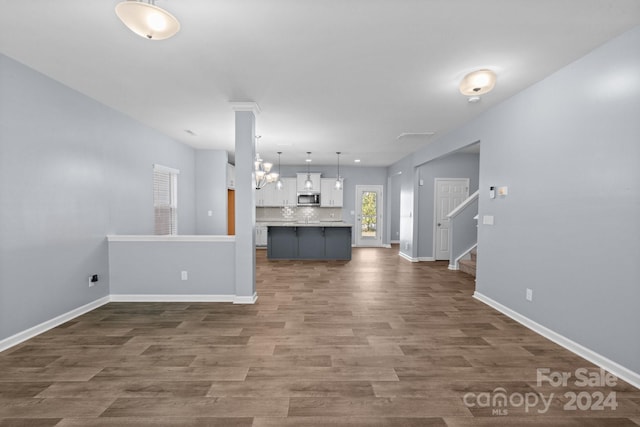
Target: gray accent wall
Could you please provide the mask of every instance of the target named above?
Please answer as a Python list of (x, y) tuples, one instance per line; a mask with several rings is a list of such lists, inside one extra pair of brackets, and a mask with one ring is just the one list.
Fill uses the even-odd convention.
[[(227, 242), (109, 242), (109, 259), (111, 275), (111, 294), (121, 296), (141, 295), (210, 296), (235, 296), (235, 241)], [(187, 271), (187, 280), (182, 280), (181, 271)]]
[[(479, 216), (492, 215), (496, 224), (479, 226), (477, 291), (516, 312), (640, 375), (640, 285), (640, 143), (640, 27), (636, 27), (515, 96), (482, 114), (466, 125), (442, 136), (417, 153), (391, 167), (390, 171), (406, 168), (409, 161), (414, 167), (474, 142), (481, 141)], [(489, 199), (489, 186), (509, 186), (509, 196)], [(525, 288), (533, 289), (533, 302), (525, 301)], [(499, 79), (495, 91), (501, 90)], [(410, 189), (403, 184), (403, 192)]]
[(469, 178), (469, 195), (473, 194), (478, 188), (479, 170), (479, 154), (454, 153), (421, 165), (417, 169), (418, 180), (422, 180), (424, 185), (418, 185), (417, 198), (417, 225), (418, 231), (417, 252), (418, 258), (429, 258), (434, 256), (433, 250), (434, 246), (434, 224), (435, 178)]
[(227, 235), (227, 200), (226, 169), (229, 155), (223, 150), (195, 150), (195, 172), (196, 234), (203, 235)]
[[(178, 188), (179, 195), (178, 226), (180, 234), (193, 234), (195, 230), (194, 199), (194, 151), (187, 147), (5, 56), (0, 57), (0, 340), (63, 314), (109, 294), (107, 234), (153, 234), (152, 170), (155, 163), (179, 169)], [(89, 288), (88, 276), (97, 273), (100, 279), (96, 286)]]

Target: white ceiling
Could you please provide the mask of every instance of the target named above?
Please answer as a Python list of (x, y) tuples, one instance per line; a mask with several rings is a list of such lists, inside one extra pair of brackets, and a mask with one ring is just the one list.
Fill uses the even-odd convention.
[[(180, 141), (199, 148), (234, 149), (233, 113), (228, 101), (256, 101), (263, 112), (257, 117), (257, 134), (261, 135), (259, 150), (265, 159), (276, 159), (275, 151), (283, 151), (282, 164), (304, 164), (305, 151), (312, 151), (313, 164), (334, 164), (337, 151), (343, 151), (342, 165), (362, 158), (361, 166), (387, 166), (548, 75), (640, 22), (640, 0), (157, 0), (156, 4), (172, 12), (181, 22), (181, 31), (172, 39), (151, 42), (130, 32), (113, 13), (118, 0), (0, 0), (0, 52), (41, 72)], [(498, 73), (496, 89), (476, 104), (469, 104), (456, 87), (465, 73), (484, 66)], [(436, 131), (436, 136), (396, 138), (401, 133)]]

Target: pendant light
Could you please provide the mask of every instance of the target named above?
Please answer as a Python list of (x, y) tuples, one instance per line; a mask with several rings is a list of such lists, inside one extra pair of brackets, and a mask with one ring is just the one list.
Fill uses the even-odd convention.
[(278, 178), (276, 183), (276, 187), (278, 190), (282, 190), (283, 186), (283, 183), (281, 177), (281, 164), (280, 157), (282, 153), (283, 152), (277, 152), (278, 156)]
[(307, 160), (306, 158), (307, 166), (307, 177), (304, 183), (304, 188), (307, 190), (311, 190), (313, 187), (313, 183), (310, 176), (310, 167), (311, 157), (310, 159), (311, 152), (307, 152)]
[(130, 30), (142, 37), (152, 40), (161, 40), (169, 38), (176, 34), (180, 29), (180, 24), (176, 18), (170, 13), (163, 9), (155, 5), (155, 0), (147, 0), (146, 2), (141, 0), (127, 0), (117, 4), (115, 10), (117, 16)]
[(341, 190), (342, 188), (342, 181), (340, 175), (340, 165), (339, 160), (341, 152), (336, 152), (337, 156), (337, 176), (335, 184), (335, 189), (337, 190)]

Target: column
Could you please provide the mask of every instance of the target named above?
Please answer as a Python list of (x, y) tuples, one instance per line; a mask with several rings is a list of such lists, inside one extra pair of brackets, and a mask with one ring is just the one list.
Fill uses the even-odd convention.
[(235, 259), (235, 275), (236, 287), (234, 303), (252, 304), (257, 300), (255, 273), (255, 185), (254, 170), (255, 148), (255, 117), (259, 110), (258, 104), (251, 102), (232, 102), (232, 107), (235, 112), (235, 172), (236, 176), (235, 189), (235, 226), (236, 230)]

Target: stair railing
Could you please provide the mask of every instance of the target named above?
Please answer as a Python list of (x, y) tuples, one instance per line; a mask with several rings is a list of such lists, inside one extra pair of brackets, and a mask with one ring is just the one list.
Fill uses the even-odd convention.
[(478, 206), (479, 190), (470, 196), (446, 216), (449, 218), (449, 238), (450, 260), (448, 268), (451, 270), (459, 270), (459, 261), (473, 249), (477, 246), (477, 224)]

